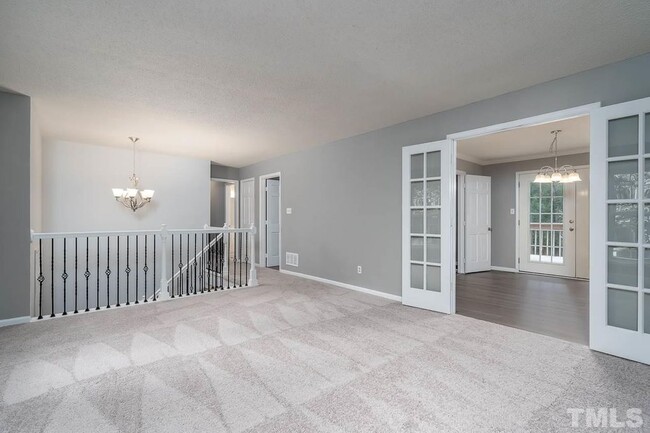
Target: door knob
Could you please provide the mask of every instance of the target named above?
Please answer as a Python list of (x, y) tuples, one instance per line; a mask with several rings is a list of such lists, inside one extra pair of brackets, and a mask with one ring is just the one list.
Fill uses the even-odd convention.
[(569, 223), (574, 223), (574, 220), (569, 220)]
[(571, 227), (570, 226), (569, 231), (574, 231), (574, 229), (575, 228)]

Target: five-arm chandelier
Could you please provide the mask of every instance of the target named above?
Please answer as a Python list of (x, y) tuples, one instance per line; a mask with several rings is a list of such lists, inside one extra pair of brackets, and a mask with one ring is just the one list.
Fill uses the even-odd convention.
[(131, 140), (133, 148), (133, 167), (132, 176), (129, 178), (133, 187), (127, 188), (113, 188), (112, 191), (115, 199), (134, 212), (151, 202), (154, 194), (154, 190), (139, 190), (138, 187), (139, 179), (136, 175), (135, 168), (135, 143), (140, 139), (136, 137), (127, 137)]
[(558, 168), (557, 160), (558, 146), (558, 134), (563, 131), (559, 130), (555, 130), (550, 133), (554, 135), (554, 137), (549, 150), (554, 156), (554, 167), (549, 166), (545, 166), (540, 169), (534, 180), (535, 183), (549, 183), (553, 182), (566, 183), (579, 182), (581, 179), (575, 168), (571, 165), (567, 164)]

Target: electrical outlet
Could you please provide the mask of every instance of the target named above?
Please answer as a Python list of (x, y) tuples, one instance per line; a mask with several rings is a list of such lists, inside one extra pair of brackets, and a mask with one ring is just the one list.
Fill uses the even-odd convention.
[(362, 266), (357, 266), (357, 272), (358, 274), (362, 274)]
[(292, 208), (286, 208), (286, 214), (292, 214)]

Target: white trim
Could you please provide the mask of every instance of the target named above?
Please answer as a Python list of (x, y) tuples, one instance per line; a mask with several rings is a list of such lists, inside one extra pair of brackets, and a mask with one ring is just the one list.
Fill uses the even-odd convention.
[(513, 273), (517, 273), (519, 272), (518, 269), (507, 267), (495, 266), (491, 266), (491, 268), (489, 268), (493, 271), (508, 272)]
[(30, 316), (20, 316), (22, 317), (17, 317), (13, 318), (0, 320), (0, 327), (10, 326), (15, 325), (26, 323), (28, 323), (32, 320)]
[(459, 140), (476, 137), (519, 128), (527, 126), (537, 125), (589, 115), (595, 110), (601, 108), (601, 101), (593, 103), (562, 110), (542, 114), (534, 116), (496, 124), (488, 126), (465, 131), (447, 135), (447, 139)]
[(375, 290), (353, 285), (346, 283), (336, 281), (297, 272), (281, 269), (281, 273), (311, 280), (351, 290), (368, 294), (399, 302), (401, 302), (402, 296), (390, 294)]
[(264, 214), (266, 206), (266, 191), (265, 180), (277, 177), (280, 179), (279, 192), (279, 226), (280, 230), (279, 237), (279, 250), (280, 259), (279, 267), (281, 270), (283, 266), (282, 253), (282, 201), (282, 179), (281, 172), (275, 172), (259, 176), (259, 184), (258, 182), (259, 194), (259, 262), (262, 267), (266, 267), (266, 225), (264, 217)]
[(477, 157), (476, 157), (466, 154), (459, 152), (457, 152), (457, 158), (459, 159), (479, 165), (485, 165), (485, 161)]
[[(235, 179), (217, 178), (211, 178), (211, 181), (215, 181), (230, 184), (235, 184), (235, 226), (240, 226), (239, 213), (240, 200), (239, 198), (240, 190), (239, 186), (240, 181)], [(227, 195), (224, 198), (225, 213), (227, 219), (228, 207), (227, 202), (229, 198)]]
[[(546, 152), (520, 156), (518, 157), (513, 157), (490, 160), (484, 161), (481, 165), (485, 166), (490, 165), (494, 165), (498, 164), (533, 160), (538, 159), (553, 158), (548, 151)], [(587, 153), (589, 153), (589, 147), (584, 148), (575, 149), (567, 149), (563, 151), (558, 151), (557, 154), (559, 156), (564, 156), (577, 155)]]
[(458, 251), (457, 258), (457, 273), (461, 274), (465, 274), (465, 197), (465, 180), (466, 172), (461, 170), (456, 170), (456, 179), (458, 183), (457, 188), (457, 197), (456, 204), (458, 217), (457, 236), (457, 242), (456, 247)]

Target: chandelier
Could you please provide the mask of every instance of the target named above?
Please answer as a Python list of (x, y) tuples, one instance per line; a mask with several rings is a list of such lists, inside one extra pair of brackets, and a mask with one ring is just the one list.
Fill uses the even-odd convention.
[(139, 190), (138, 187), (139, 179), (136, 175), (135, 170), (135, 145), (139, 138), (135, 137), (128, 137), (132, 143), (133, 149), (133, 167), (132, 176), (129, 178), (133, 187), (129, 188), (113, 188), (112, 192), (115, 199), (126, 207), (130, 209), (134, 212), (151, 202), (152, 198), (154, 194), (154, 190)]
[(579, 182), (581, 179), (575, 168), (571, 165), (567, 164), (558, 168), (557, 162), (558, 144), (558, 134), (563, 131), (559, 130), (555, 130), (550, 133), (554, 135), (554, 137), (549, 150), (554, 156), (554, 167), (546, 166), (540, 168), (534, 180), (535, 183), (549, 183), (553, 182), (566, 183)]

